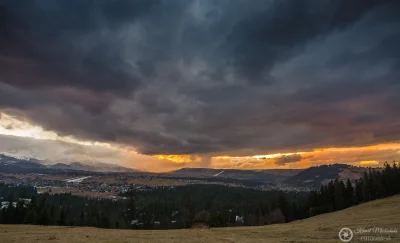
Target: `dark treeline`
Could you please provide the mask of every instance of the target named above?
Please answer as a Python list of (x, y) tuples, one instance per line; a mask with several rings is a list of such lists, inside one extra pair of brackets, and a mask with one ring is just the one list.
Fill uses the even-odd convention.
[(17, 198), (29, 198), (33, 196), (37, 195), (37, 191), (34, 187), (28, 186), (21, 186), (15, 187), (0, 183), (0, 197), (8, 201), (13, 201)]
[(321, 186), (320, 190), (310, 192), (309, 198), (306, 207), (309, 216), (313, 216), (319, 214), (336, 211), (365, 202), (390, 196), (400, 193), (400, 167), (394, 163), (392, 167), (386, 162), (383, 169), (376, 169), (374, 170), (370, 169), (369, 172), (365, 172), (361, 178), (352, 183), (348, 179), (346, 183), (338, 180), (332, 181), (326, 185)]
[(188, 185), (171, 189), (166, 188), (150, 191), (140, 192), (130, 191), (122, 195), (124, 196), (136, 198), (135, 202), (138, 209), (141, 213), (135, 215), (139, 222), (159, 221), (162, 227), (171, 228), (187, 228), (197, 223), (208, 225), (212, 227), (219, 227), (239, 225), (262, 225), (289, 221), (289, 213), (288, 201), (297, 202), (306, 200), (307, 193), (287, 193), (280, 191), (260, 191), (251, 189), (211, 185)]
[[(129, 191), (123, 195), (127, 198), (118, 200), (86, 198), (69, 194), (38, 194), (33, 187), (13, 186), (0, 184), (0, 197), (11, 204), (7, 207), (3, 205), (0, 214), (0, 223), (7, 224), (28, 224), (90, 226), (106, 228), (120, 228), (161, 229), (188, 228), (198, 224), (214, 227), (220, 227), (240, 225), (261, 225), (288, 222), (294, 220), (343, 209), (350, 206), (400, 193), (400, 169), (395, 163), (392, 167), (386, 163), (383, 169), (370, 170), (355, 182), (335, 180), (315, 191), (308, 193), (286, 193), (279, 191), (259, 191), (251, 189), (228, 187), (216, 185), (191, 185), (172, 188), (168, 187), (161, 188), (150, 191)], [(25, 202), (22, 198), (31, 198), (30, 204)], [(10, 202), (15, 202), (13, 207)]]
[[(0, 197), (9, 202), (16, 202), (15, 207), (9, 206), (0, 210), (0, 224), (29, 224), (52, 225), (87, 226), (106, 228), (120, 228), (161, 229), (188, 228), (195, 224), (203, 224), (216, 227), (239, 225), (262, 225), (274, 223), (285, 222), (289, 220), (287, 208), (287, 200), (298, 201), (306, 199), (306, 193), (285, 193), (278, 191), (272, 191), (264, 192), (251, 189), (227, 187), (216, 185), (191, 185), (172, 188), (166, 187), (153, 190), (136, 192), (132, 190), (124, 195), (127, 199), (116, 200), (87, 198), (68, 194), (37, 194), (33, 187), (16, 187), (0, 184)], [(31, 198), (30, 203), (24, 202), (23, 198)]]
[[(21, 187), (10, 187), (0, 184), (0, 196), (4, 196), (1, 192), (8, 191), (3, 188), (11, 188), (13, 192), (4, 198), (9, 202), (16, 202), (16, 205), (3, 208), (0, 212), (0, 223), (5, 224), (26, 224), (78, 226), (90, 226), (106, 228), (119, 228), (119, 224), (122, 228), (127, 228), (127, 219), (123, 216), (128, 202), (114, 201), (107, 199), (95, 199), (71, 195), (72, 194), (61, 194), (51, 195), (47, 193), (43, 194), (35, 194), (30, 197), (24, 197), (25, 188)], [(30, 199), (30, 203), (26, 203), (26, 199)], [(30, 192), (35, 191), (31, 187)]]

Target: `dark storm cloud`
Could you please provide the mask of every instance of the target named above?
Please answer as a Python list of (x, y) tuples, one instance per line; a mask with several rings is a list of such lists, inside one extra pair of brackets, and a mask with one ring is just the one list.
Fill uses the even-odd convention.
[(0, 26), (2, 34), (0, 39), (2, 56), (1, 63), (2, 78), (5, 82), (25, 88), (38, 88), (50, 86), (72, 86), (80, 88), (87, 88), (102, 91), (121, 91), (125, 89), (134, 87), (140, 83), (140, 79), (133, 74), (126, 73), (125, 66), (115, 49), (119, 48), (116, 43), (111, 43), (109, 37), (87, 40), (83, 40), (85, 36), (97, 31), (102, 31), (106, 28), (113, 28), (128, 21), (134, 21), (151, 10), (156, 1), (73, 1), (62, 0), (57, 2), (51, 1), (28, 1), (2, 1), (0, 9), (2, 17)]
[(238, 23), (227, 39), (232, 48), (229, 52), (232, 57), (236, 69), (243, 77), (251, 82), (257, 82), (268, 81), (269, 77), (268, 72), (276, 62), (296, 54), (299, 48), (300, 48), (309, 41), (317, 37), (323, 37), (331, 32), (345, 28), (355, 22), (371, 9), (383, 2), (377, 1), (318, 1), (311, 0), (309, 1), (273, 1), (269, 7), (258, 13), (250, 16), (244, 21)]
[(69, 1), (0, 1), (0, 109), (63, 135), (73, 135), (80, 138), (128, 144), (147, 154), (248, 154), (290, 150), (306, 150), (314, 147), (359, 145), (398, 141), (400, 123), (398, 94), (400, 90), (400, 32), (399, 1), (250, 1), (148, 1)]

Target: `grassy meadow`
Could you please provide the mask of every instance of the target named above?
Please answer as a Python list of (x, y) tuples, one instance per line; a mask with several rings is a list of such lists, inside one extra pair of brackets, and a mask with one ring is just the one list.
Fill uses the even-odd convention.
[[(9, 243), (46, 242), (73, 243), (98, 243), (102, 242), (106, 243), (129, 242), (160, 242), (164, 243), (179, 242), (202, 242), (206, 243), (217, 242), (243, 242), (247, 243), (264, 242), (274, 243), (287, 242), (333, 242), (341, 242), (338, 238), (338, 233), (341, 228), (348, 227), (354, 231), (358, 228), (366, 228), (375, 227), (393, 229), (397, 229), (399, 233), (383, 234), (377, 234), (371, 233), (362, 235), (377, 236), (383, 235), (392, 237), (389, 242), (400, 242), (400, 196), (400, 195), (392, 197), (374, 201), (332, 213), (320, 215), (300, 221), (293, 222), (285, 224), (280, 224), (252, 227), (242, 227), (199, 229), (165, 230), (126, 230), (102, 229), (87, 227), (32, 226), (26, 225), (0, 225), (0, 243)], [(361, 234), (354, 234), (354, 239), (350, 242), (363, 242), (360, 238)]]

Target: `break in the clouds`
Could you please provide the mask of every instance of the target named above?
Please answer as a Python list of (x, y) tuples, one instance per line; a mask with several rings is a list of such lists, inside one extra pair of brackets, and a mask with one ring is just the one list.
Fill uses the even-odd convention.
[[(141, 154), (251, 155), (285, 151), (306, 151), (312, 148), (358, 146), (399, 141), (400, 127), (400, 14), (400, 2), (380, 0), (297, 1), (285, 0), (174, 1), (132, 0), (121, 1), (101, 0), (84, 1), (78, 0), (0, 0), (0, 111), (63, 136), (72, 136), (79, 139), (131, 146)], [(277, 164), (289, 164), (301, 159), (293, 156), (276, 160)]]

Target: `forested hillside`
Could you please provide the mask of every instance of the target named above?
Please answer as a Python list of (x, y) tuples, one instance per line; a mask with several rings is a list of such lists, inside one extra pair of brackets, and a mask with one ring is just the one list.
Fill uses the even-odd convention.
[(65, 194), (37, 194), (35, 188), (31, 187), (0, 185), (0, 194), (2, 205), (0, 216), (0, 223), (7, 224), (75, 225), (82, 226), (92, 226), (106, 228), (131, 228), (154, 229), (188, 228), (198, 224), (214, 227), (245, 225), (261, 225), (292, 221), (305, 218), (319, 214), (336, 211), (350, 206), (400, 193), (400, 168), (394, 163), (392, 167), (387, 163), (382, 171), (371, 170), (354, 183), (336, 180), (310, 193), (286, 193), (279, 191), (259, 191), (251, 189), (228, 187), (213, 185), (195, 185), (170, 188), (166, 187), (150, 191), (139, 191), (131, 190), (122, 195), (125, 199), (114, 200), (106, 199), (93, 199)]

